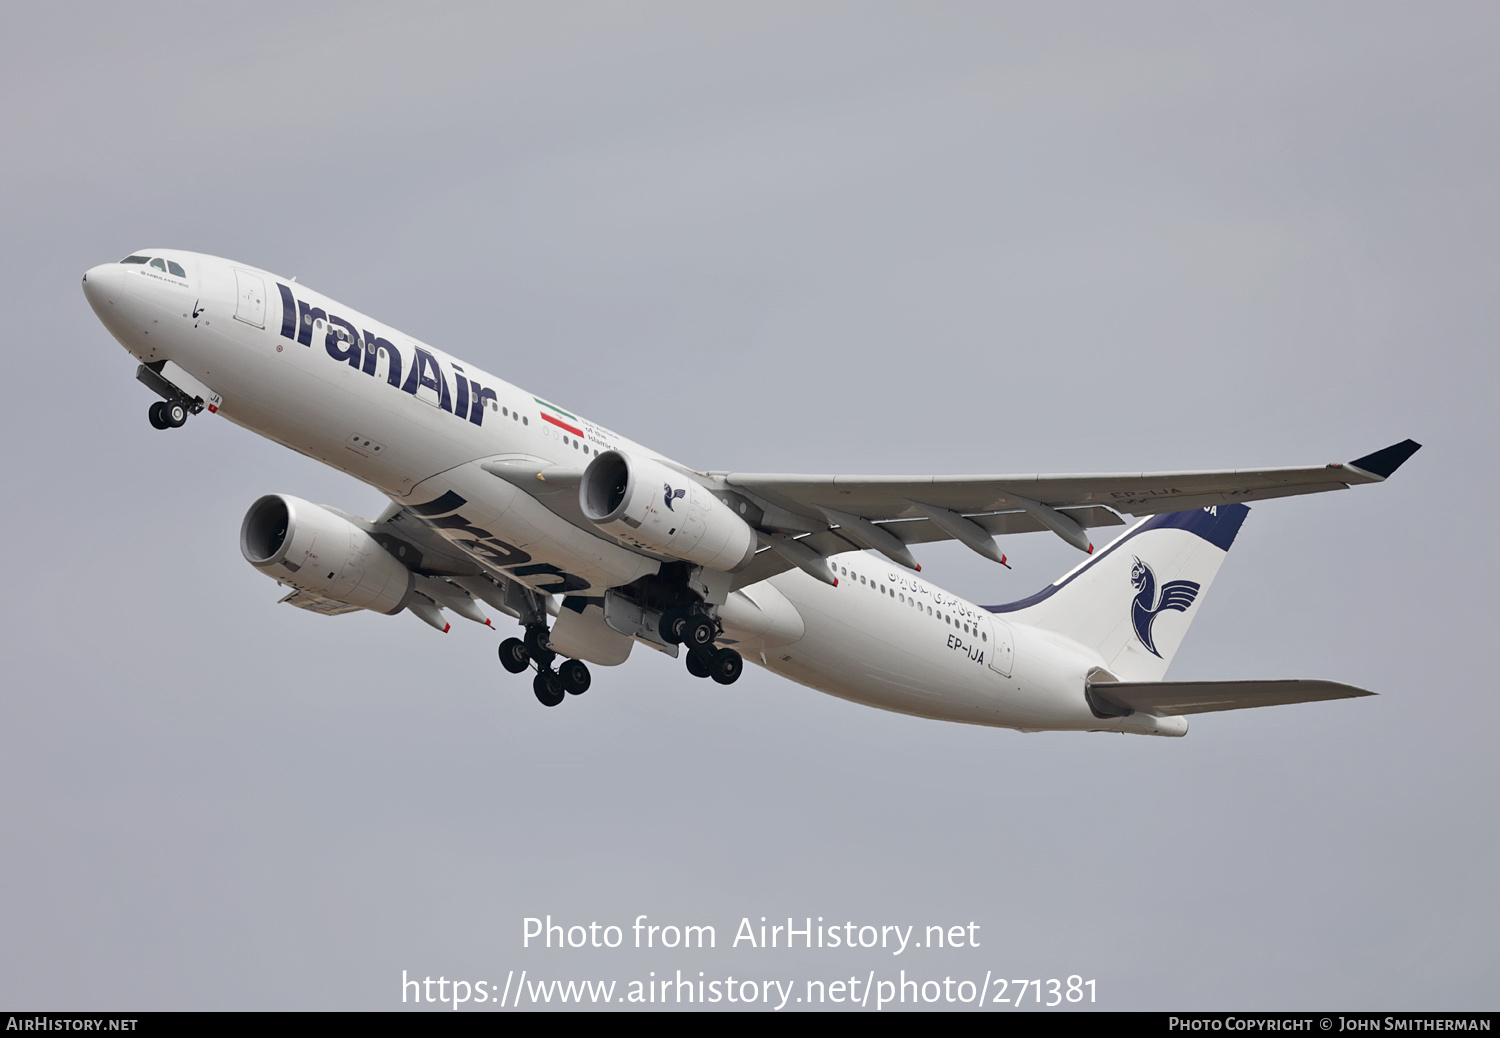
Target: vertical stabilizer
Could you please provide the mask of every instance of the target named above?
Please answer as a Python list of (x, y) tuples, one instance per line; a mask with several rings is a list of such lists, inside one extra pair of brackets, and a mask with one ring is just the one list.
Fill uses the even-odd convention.
[(1162, 679), (1249, 509), (1240, 503), (1153, 516), (1137, 524), (1092, 558), (1035, 595), (1008, 605), (986, 607), (1013, 622), (1042, 628), (1072, 639), (1101, 656), (1107, 669), (1122, 681), (1153, 681)]

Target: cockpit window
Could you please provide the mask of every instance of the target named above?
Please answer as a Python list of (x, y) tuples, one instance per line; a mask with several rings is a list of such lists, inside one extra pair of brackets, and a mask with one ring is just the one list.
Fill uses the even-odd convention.
[(174, 261), (168, 260), (167, 265), (169, 272), (176, 276), (185, 278), (185, 272), (182, 266)]
[(149, 258), (144, 256), (132, 255), (121, 260), (120, 263), (125, 264), (144, 264), (148, 262)]
[(155, 269), (165, 272), (167, 268), (163, 259), (159, 258), (155, 258), (150, 261), (150, 266)]

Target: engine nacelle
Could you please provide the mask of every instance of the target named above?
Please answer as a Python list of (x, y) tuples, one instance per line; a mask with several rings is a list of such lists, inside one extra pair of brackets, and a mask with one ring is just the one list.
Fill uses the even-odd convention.
[(290, 495), (266, 495), (253, 504), (243, 520), (240, 539), (242, 554), (251, 565), (280, 582), (324, 597), (389, 615), (401, 611), (414, 584), (412, 573), (362, 529), (327, 509)]
[(603, 531), (626, 544), (669, 557), (692, 562), (710, 569), (733, 572), (748, 564), (757, 549), (756, 533), (745, 521), (701, 484), (654, 460), (611, 450), (594, 458), (585, 471), (579, 491), (580, 506), (585, 516)]

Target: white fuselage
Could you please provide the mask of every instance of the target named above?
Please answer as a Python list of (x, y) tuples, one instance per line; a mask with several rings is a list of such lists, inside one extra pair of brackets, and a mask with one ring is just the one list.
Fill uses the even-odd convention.
[[(453, 540), (483, 564), (546, 594), (599, 594), (657, 571), (660, 561), (560, 516), (515, 485), (480, 468), (482, 463), (522, 458), (577, 470), (604, 450), (625, 450), (683, 470), (683, 466), (329, 298), (263, 270), (204, 255), (161, 249), (146, 255), (173, 257), (185, 277), (141, 264), (106, 264), (87, 271), (84, 291), (110, 333), (145, 364), (168, 360), (211, 389), (213, 408), (225, 418), (373, 485), (398, 503), (427, 503), (450, 493), (461, 498), (464, 535)], [(746, 659), (808, 686), (856, 702), (918, 716), (1023, 729), (1086, 729), (1179, 734), (1186, 726), (1143, 717), (1099, 719), (1082, 695), (1087, 673), (1102, 662), (1081, 644), (992, 614), (868, 553), (855, 552), (833, 558), (839, 582), (833, 587), (795, 569), (735, 592), (722, 612), (726, 630)]]

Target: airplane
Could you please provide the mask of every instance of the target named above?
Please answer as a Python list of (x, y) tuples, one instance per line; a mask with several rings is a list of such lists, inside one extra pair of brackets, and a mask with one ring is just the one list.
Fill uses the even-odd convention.
[[(138, 362), (137, 379), (160, 398), (147, 411), (155, 429), (176, 429), (206, 410), (356, 477), (389, 496), (390, 505), (372, 521), (286, 494), (262, 495), (244, 515), (239, 544), (247, 563), (291, 590), (280, 601), (317, 614), (406, 613), (445, 633), (450, 613), (494, 628), (482, 605), (518, 620), (522, 634), (499, 642), (499, 662), (512, 674), (534, 671), (532, 692), (547, 707), (588, 690), (593, 666), (623, 665), (637, 644), (684, 660), (690, 675), (730, 685), (746, 660), (832, 696), (908, 715), (1026, 731), (1063, 730), (1182, 736), (1195, 713), (1373, 695), (1330, 680), (1167, 682), (1163, 677), (1248, 511), (1246, 502), (1381, 483), (1420, 448), (1409, 439), (1344, 464), (1247, 470), (1089, 475), (879, 476), (764, 474), (694, 470), (289, 279), (231, 260), (173, 249), (145, 249), (84, 273), (83, 294), (104, 326)], [(924, 581), (912, 546), (953, 539), (994, 563), (1008, 565), (996, 536), (1048, 530), (1087, 556), (1074, 568), (1032, 596), (996, 607), (974, 604)], [(1125, 515), (1138, 520), (1098, 552), (1091, 531), (1126, 525)]]

